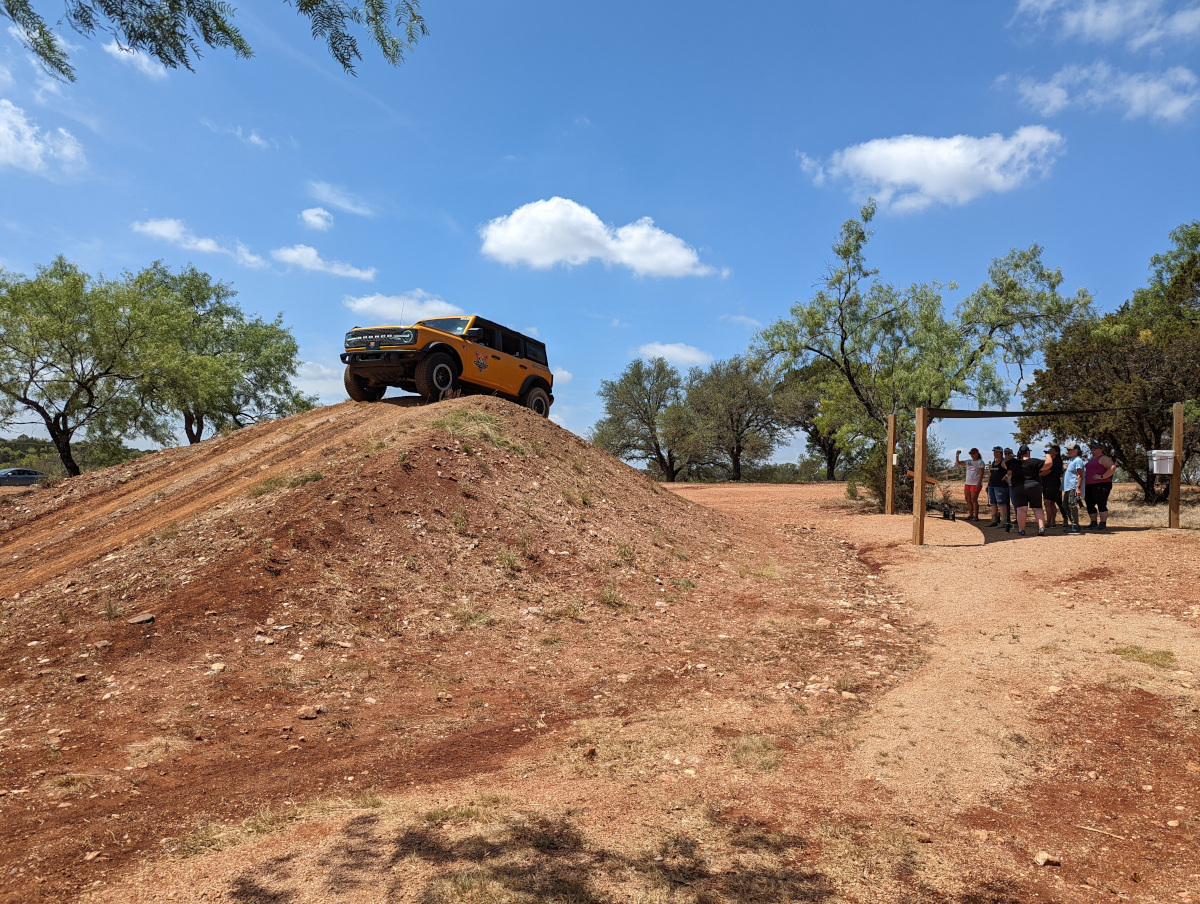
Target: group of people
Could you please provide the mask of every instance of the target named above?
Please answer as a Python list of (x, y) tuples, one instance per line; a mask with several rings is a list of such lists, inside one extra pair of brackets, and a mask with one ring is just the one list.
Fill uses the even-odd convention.
[(987, 499), (991, 509), (990, 527), (1003, 527), (1006, 533), (1014, 527), (1013, 510), (1018, 534), (1025, 537), (1030, 509), (1038, 527), (1037, 536), (1044, 536), (1047, 529), (1056, 527), (1059, 512), (1063, 520), (1063, 533), (1080, 534), (1080, 507), (1085, 505), (1090, 521), (1088, 530), (1105, 530), (1108, 517), (1108, 501), (1116, 466), (1101, 443), (1090, 443), (1091, 457), (1085, 456), (1078, 442), (1067, 445), (1065, 459), (1058, 444), (1045, 447), (1044, 458), (1032, 458), (1029, 446), (1021, 445), (1014, 454), (1011, 448), (993, 446), (991, 463), (986, 463), (976, 447), (969, 450), (969, 459), (964, 461), (956, 450), (955, 465), (965, 468), (965, 495), (969, 521), (981, 521), (979, 501), (985, 470), (987, 474)]

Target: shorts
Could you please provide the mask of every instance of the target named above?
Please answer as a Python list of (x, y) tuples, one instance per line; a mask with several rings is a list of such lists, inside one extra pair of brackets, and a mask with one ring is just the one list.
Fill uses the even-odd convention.
[(1027, 481), (1018, 487), (1013, 487), (1014, 505), (1019, 508), (1027, 506), (1037, 509), (1043, 508), (1042, 487), (1040, 481)]
[(1099, 512), (1108, 513), (1108, 501), (1112, 486), (1111, 481), (1102, 483), (1090, 484), (1085, 486), (1085, 501), (1087, 510), (1090, 515)]
[(1005, 508), (1009, 505), (1010, 493), (1010, 488), (1006, 486), (990, 486), (988, 489), (988, 499), (990, 504)]
[(1048, 488), (1043, 485), (1042, 492), (1044, 500), (1048, 503), (1052, 503), (1057, 504), (1061, 502), (1063, 498), (1063, 492), (1061, 489), (1053, 488)]

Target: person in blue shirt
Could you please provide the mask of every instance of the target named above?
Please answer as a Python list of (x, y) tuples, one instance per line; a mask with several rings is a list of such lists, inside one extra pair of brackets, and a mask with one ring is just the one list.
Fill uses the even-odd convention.
[(1063, 466), (1062, 479), (1062, 494), (1065, 507), (1065, 516), (1064, 534), (1080, 534), (1079, 521), (1079, 509), (1083, 502), (1084, 488), (1084, 474), (1085, 462), (1080, 447), (1076, 442), (1067, 446), (1068, 457)]

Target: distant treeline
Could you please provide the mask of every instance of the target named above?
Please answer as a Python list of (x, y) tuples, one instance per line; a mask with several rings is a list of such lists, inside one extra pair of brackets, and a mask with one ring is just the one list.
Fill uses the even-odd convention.
[[(0, 468), (30, 468), (56, 477), (67, 476), (59, 455), (53, 444), (47, 440), (22, 435), (14, 439), (0, 439)], [(141, 450), (118, 443), (106, 442), (89, 442), (85, 440), (72, 445), (75, 457), (83, 471), (90, 471), (122, 463), (149, 453), (147, 450)]]

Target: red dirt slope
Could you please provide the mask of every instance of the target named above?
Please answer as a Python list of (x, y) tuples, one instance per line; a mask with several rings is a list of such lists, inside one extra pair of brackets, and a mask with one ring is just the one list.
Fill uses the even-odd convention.
[(421, 409), (396, 403), (327, 407), (185, 448), (168, 450), (43, 491), (0, 499), (0, 900), (60, 900), (123, 878), (139, 863), (179, 849), (200, 824), (244, 819), (265, 807), (363, 788), (389, 790), (487, 773), (522, 751), (539, 751), (570, 720), (637, 713), (663, 700), (713, 692), (787, 714), (793, 734), (855, 709), (860, 695), (885, 686), (913, 649), (901, 603), (881, 590), (848, 547), (795, 524), (764, 532), (679, 498), (564, 430), (503, 401), (470, 398)]

